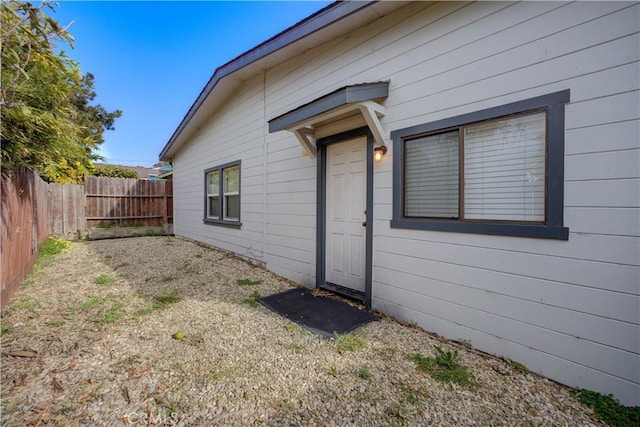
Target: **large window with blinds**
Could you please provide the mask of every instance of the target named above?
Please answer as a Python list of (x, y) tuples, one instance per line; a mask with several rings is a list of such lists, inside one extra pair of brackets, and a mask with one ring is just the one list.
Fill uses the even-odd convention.
[(568, 239), (568, 230), (563, 224), (564, 104), (569, 100), (569, 90), (482, 111), (392, 132), (394, 144), (394, 199), (392, 227), (475, 233)]
[(204, 222), (210, 224), (224, 225), (238, 227), (240, 226), (240, 161), (236, 161), (205, 170), (205, 197)]

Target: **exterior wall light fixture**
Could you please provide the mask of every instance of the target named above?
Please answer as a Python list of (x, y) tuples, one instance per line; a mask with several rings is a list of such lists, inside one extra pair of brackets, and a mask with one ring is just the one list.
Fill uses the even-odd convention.
[(377, 161), (381, 161), (384, 156), (387, 152), (387, 148), (385, 145), (381, 145), (374, 148), (374, 160)]

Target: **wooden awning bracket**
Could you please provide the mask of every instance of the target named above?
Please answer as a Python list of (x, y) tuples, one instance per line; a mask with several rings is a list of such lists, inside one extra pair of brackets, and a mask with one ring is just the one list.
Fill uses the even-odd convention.
[(385, 107), (373, 101), (365, 101), (356, 103), (368, 126), (373, 136), (375, 142), (375, 146), (386, 146), (385, 142), (384, 133), (379, 117), (383, 117), (386, 111)]
[(302, 154), (314, 158), (318, 155), (314, 135), (314, 125), (320, 122), (325, 122), (334, 118), (353, 111), (358, 110), (363, 117), (373, 136), (375, 142), (375, 146), (385, 146), (384, 131), (380, 122), (379, 118), (384, 116), (386, 111), (384, 106), (373, 101), (364, 101), (345, 104), (340, 107), (313, 117), (302, 123), (298, 123), (287, 130), (293, 133), (303, 148)]
[(317, 150), (314, 137), (313, 139), (313, 129), (303, 127), (303, 128), (291, 130), (298, 140), (301, 145), (303, 149), (302, 155), (309, 156), (314, 159), (317, 155)]

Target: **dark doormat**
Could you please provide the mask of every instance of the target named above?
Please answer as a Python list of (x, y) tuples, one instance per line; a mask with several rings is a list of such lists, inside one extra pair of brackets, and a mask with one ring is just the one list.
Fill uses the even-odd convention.
[(303, 288), (296, 288), (261, 298), (257, 300), (273, 311), (294, 322), (316, 334), (326, 337), (333, 337), (334, 333), (345, 334), (362, 325), (378, 319), (374, 315), (333, 298), (314, 296), (311, 290)]

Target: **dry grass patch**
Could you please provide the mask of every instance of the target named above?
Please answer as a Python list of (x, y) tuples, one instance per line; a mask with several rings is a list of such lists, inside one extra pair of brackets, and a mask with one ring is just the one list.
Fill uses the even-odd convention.
[[(598, 425), (590, 409), (578, 402), (569, 389), (532, 374), (522, 374), (505, 361), (491, 358), (442, 340), (423, 331), (386, 319), (368, 324), (354, 332), (331, 340), (322, 339), (279, 317), (257, 303), (256, 298), (289, 289), (292, 283), (230, 254), (179, 239), (167, 237), (144, 237), (79, 243), (52, 258), (25, 282), (7, 306), (2, 319), (1, 418), (3, 426), (46, 425), (308, 425)], [(435, 346), (459, 350), (457, 361), (472, 373), (477, 384), (473, 389), (437, 380), (417, 370), (411, 354), (432, 355)], [(116, 279), (107, 285), (95, 279), (102, 276)]]

